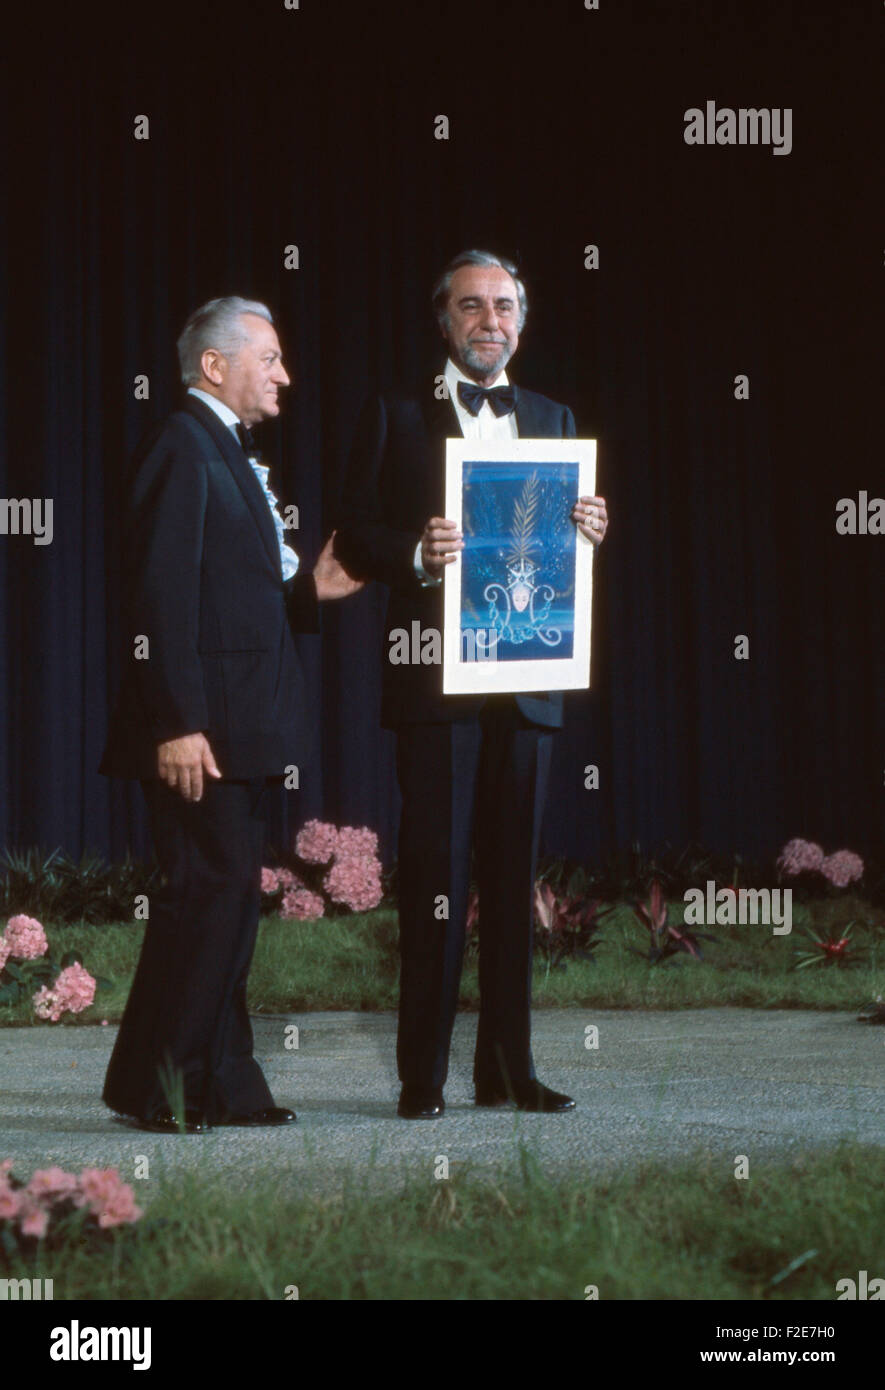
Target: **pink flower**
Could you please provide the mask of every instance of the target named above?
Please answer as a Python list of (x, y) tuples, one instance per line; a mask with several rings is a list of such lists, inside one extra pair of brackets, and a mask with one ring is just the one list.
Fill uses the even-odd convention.
[(22, 959), (36, 959), (48, 950), (48, 942), (43, 928), (40, 922), (23, 914), (19, 914), (9, 919), (4, 934), (4, 939), (11, 956)]
[(267, 867), (262, 867), (261, 874), (261, 892), (265, 894), (271, 894), (277, 891), (280, 885), (280, 879), (278, 871)]
[(44, 1237), (48, 1223), (49, 1215), (48, 1211), (35, 1200), (25, 1196), (19, 1210), (19, 1218), (20, 1230), (23, 1235), (36, 1237), (40, 1240)]
[(101, 1228), (108, 1228), (126, 1223), (133, 1223), (139, 1219), (143, 1213), (141, 1208), (135, 1204), (133, 1190), (128, 1184), (121, 1184), (118, 1189), (102, 1209), (97, 1213), (98, 1223)]
[(785, 876), (792, 877), (802, 872), (819, 870), (824, 859), (823, 849), (815, 843), (796, 838), (788, 842), (782, 850), (778, 860), (778, 867)]
[(62, 1011), (56, 996), (49, 986), (44, 986), (33, 995), (32, 1000), (35, 1012), (38, 1017), (56, 1022), (60, 1019)]
[(32, 1000), (37, 1016), (57, 1023), (64, 1012), (79, 1013), (91, 1005), (94, 1000), (96, 981), (80, 963), (75, 963), (62, 970), (51, 986), (45, 986), (36, 992)]
[(54, 1202), (70, 1197), (79, 1208), (87, 1207), (101, 1229), (139, 1220), (142, 1210), (135, 1204), (133, 1188), (122, 1181), (116, 1169), (84, 1169), (78, 1178), (57, 1167), (35, 1171), (25, 1189), (14, 1190), (9, 1187), (7, 1175), (11, 1167), (11, 1160), (0, 1163), (0, 1219), (18, 1218), (21, 1234), (41, 1239), (45, 1236)]
[(820, 872), (831, 884), (837, 887), (844, 887), (862, 877), (864, 870), (863, 861), (858, 855), (849, 850), (843, 850), (826, 857), (820, 867)]
[(295, 839), (295, 853), (307, 863), (326, 864), (331, 860), (338, 847), (339, 832), (334, 825), (313, 820), (307, 822)]
[(68, 1173), (56, 1166), (45, 1170), (35, 1170), (24, 1190), (35, 1199), (59, 1200), (73, 1195), (77, 1188), (78, 1180), (75, 1175)]
[(10, 947), (6, 941), (5, 935), (0, 938), (0, 973), (5, 967), (8, 959), (11, 953)]
[(337, 859), (355, 856), (373, 856), (377, 854), (378, 846), (378, 835), (367, 827), (359, 828), (344, 826), (338, 831), (338, 845), (336, 855)]
[(369, 911), (379, 904), (383, 896), (381, 880), (381, 867), (375, 856), (361, 855), (347, 857), (336, 861), (324, 878), (324, 887), (333, 901), (340, 903), (357, 912)]
[(78, 1205), (83, 1205), (87, 1203), (101, 1205), (112, 1197), (121, 1181), (118, 1170), (112, 1167), (104, 1170), (94, 1168), (84, 1168), (78, 1178), (79, 1192)]
[(133, 1188), (121, 1180), (118, 1170), (111, 1168), (103, 1170), (94, 1169), (83, 1169), (79, 1179), (79, 1193), (75, 1199), (78, 1206), (88, 1204), (100, 1227), (105, 1228), (135, 1221), (142, 1215), (142, 1210), (135, 1205)]
[(277, 871), (278, 881), (278, 885), (284, 888), (287, 892), (291, 890), (304, 887), (303, 881), (291, 870), (287, 868), (282, 868)]
[(19, 1190), (14, 1190), (3, 1183), (0, 1187), (0, 1220), (15, 1218), (19, 1213), (23, 1200), (23, 1193)]
[(288, 891), (283, 898), (280, 911), (280, 916), (285, 919), (310, 920), (325, 916), (325, 903), (323, 898), (303, 886)]

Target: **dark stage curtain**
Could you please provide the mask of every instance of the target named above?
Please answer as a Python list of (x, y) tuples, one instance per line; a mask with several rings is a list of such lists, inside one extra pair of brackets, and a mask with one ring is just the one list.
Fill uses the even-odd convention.
[[(96, 774), (120, 667), (117, 528), (135, 444), (178, 400), (174, 342), (189, 311), (217, 293), (259, 297), (274, 309), (294, 383), (281, 420), (260, 430), (278, 494), (299, 506), (301, 563), (312, 563), (334, 521), (357, 414), (365, 394), (441, 362), (428, 296), (436, 271), (459, 248), (480, 245), (519, 258), (532, 303), (513, 378), (573, 406), (580, 433), (596, 435), (612, 525), (595, 570), (593, 691), (567, 697), (567, 726), (557, 739), (545, 848), (593, 861), (610, 846), (698, 840), (716, 849), (768, 855), (794, 834), (867, 852), (883, 841), (885, 647), (879, 586), (885, 537), (836, 535), (836, 500), (883, 492), (879, 431), (882, 393), (881, 17), (872, 6), (784, 5), (476, 5), (283, 7), (275, 5), (52, 11), (7, 60), (0, 410), (4, 497), (53, 497), (53, 544), (1, 535), (0, 844), (145, 854), (149, 846), (140, 790)], [(377, 828), (390, 863), (398, 811), (390, 735), (377, 730), (384, 594), (374, 586), (326, 615), (323, 639), (299, 639), (320, 713), (321, 743), (297, 793), (281, 794), (270, 832), (281, 840), (311, 815)], [(720, 106), (792, 108), (793, 150), (686, 146), (683, 113), (711, 98)], [(584, 789), (586, 764), (600, 766), (601, 789)], [(599, 270), (584, 269), (584, 246), (599, 245)], [(150, 140), (132, 138), (137, 115), (150, 118)], [(736, 635), (749, 637), (749, 661), (734, 660)], [(150, 399), (135, 400), (134, 379), (149, 376)], [(736, 375), (749, 376), (749, 400), (735, 400)], [(437, 115), (449, 117), (450, 139), (433, 138)], [(284, 269), (286, 245), (298, 245), (299, 269)]]

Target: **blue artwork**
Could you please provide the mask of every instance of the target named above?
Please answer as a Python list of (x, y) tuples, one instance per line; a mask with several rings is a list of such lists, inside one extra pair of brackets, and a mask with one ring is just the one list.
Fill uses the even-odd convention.
[(569, 658), (573, 657), (576, 556), (576, 527), (569, 517), (580, 492), (578, 461), (517, 463), (464, 460), (462, 476), (462, 528), (465, 545), (462, 555), (461, 608), (462, 659), (506, 661)]

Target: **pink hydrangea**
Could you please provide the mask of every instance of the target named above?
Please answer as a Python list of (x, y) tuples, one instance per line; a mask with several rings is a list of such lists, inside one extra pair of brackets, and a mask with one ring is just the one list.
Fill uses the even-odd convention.
[(64, 1012), (79, 1013), (91, 1005), (94, 1000), (96, 981), (80, 963), (75, 963), (62, 970), (51, 986), (45, 986), (36, 992), (32, 1000), (37, 1016), (57, 1023)]
[(381, 867), (377, 859), (372, 856), (347, 856), (335, 862), (324, 878), (324, 887), (333, 901), (340, 903), (357, 912), (365, 912), (377, 907), (383, 896), (381, 880)]
[(814, 842), (808, 842), (795, 837), (784, 846), (778, 860), (778, 867), (785, 876), (792, 877), (802, 872), (819, 870), (824, 859), (823, 849)]
[(21, 959), (34, 959), (46, 953), (48, 949), (48, 942), (40, 921), (22, 914), (9, 918), (4, 935), (4, 939), (11, 956)]
[(334, 825), (311, 819), (298, 833), (295, 843), (295, 853), (307, 863), (326, 864), (332, 859), (338, 847), (339, 833)]
[(305, 886), (299, 876), (291, 870), (287, 868), (282, 868), (277, 871), (278, 879), (278, 885), (282, 887), (288, 892)]
[(276, 892), (280, 886), (280, 879), (279, 872), (274, 869), (266, 867), (262, 867), (261, 874), (261, 892), (265, 894), (271, 894)]
[(5, 967), (8, 959), (11, 954), (11, 950), (5, 939), (5, 935), (0, 937), (0, 973)]
[(325, 902), (321, 896), (302, 886), (288, 891), (283, 898), (279, 915), (284, 919), (310, 920), (325, 916)]
[(864, 870), (863, 860), (856, 854), (849, 850), (842, 850), (825, 858), (820, 866), (820, 872), (834, 887), (844, 887), (862, 877)]
[(377, 833), (366, 827), (357, 828), (343, 825), (338, 832), (338, 845), (336, 858), (340, 858), (356, 856), (373, 856), (377, 854), (378, 846), (378, 838)]
[(38, 1017), (56, 1022), (60, 1020), (63, 1010), (54, 991), (48, 986), (44, 986), (33, 995), (32, 1000), (35, 1012)]

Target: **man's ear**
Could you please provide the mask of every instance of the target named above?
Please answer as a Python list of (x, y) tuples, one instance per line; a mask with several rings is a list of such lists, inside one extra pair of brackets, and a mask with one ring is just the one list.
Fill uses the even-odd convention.
[(226, 358), (216, 349), (207, 349), (201, 356), (201, 368), (206, 379), (216, 386), (220, 386), (223, 382), (227, 364)]

